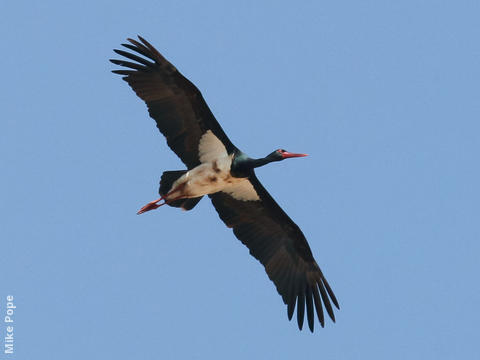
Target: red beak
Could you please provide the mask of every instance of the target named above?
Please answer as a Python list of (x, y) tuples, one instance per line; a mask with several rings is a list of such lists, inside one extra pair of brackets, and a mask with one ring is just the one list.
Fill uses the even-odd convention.
[(302, 157), (309, 156), (306, 154), (291, 153), (286, 151), (282, 153), (282, 156), (285, 160), (285, 158)]

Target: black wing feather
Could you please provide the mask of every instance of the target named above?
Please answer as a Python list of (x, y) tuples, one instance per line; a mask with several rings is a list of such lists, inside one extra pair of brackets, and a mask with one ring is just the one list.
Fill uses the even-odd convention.
[(338, 302), (321, 271), (314, 259), (308, 243), (300, 229), (280, 207), (260, 183), (253, 172), (249, 179), (260, 198), (260, 201), (247, 201), (237, 200), (227, 193), (221, 192), (209, 195), (221, 219), (231, 228), (238, 239), (249, 248), (251, 254), (264, 265), (269, 278), (273, 281), (287, 308), (288, 319), (292, 318), (296, 306), (297, 308), (297, 320), (300, 330), (303, 325), (304, 315), (306, 306), (309, 328), (313, 333), (314, 312), (316, 312), (322, 328), (324, 324), (322, 301), (332, 321), (335, 321), (331, 301), (339, 309)]
[(307, 286), (306, 291), (305, 297), (306, 301), (307, 316), (309, 328), (310, 328), (311, 332), (313, 332), (314, 328), (314, 313), (312, 297), (312, 288)]
[(131, 44), (122, 44), (128, 49), (138, 54), (131, 53), (123, 50), (113, 50), (118, 54), (134, 62), (119, 60), (110, 60), (115, 64), (125, 67), (125, 70), (114, 70), (113, 72), (124, 76), (123, 78), (132, 88), (139, 97), (146, 102), (151, 117), (156, 121), (158, 129), (166, 137), (168, 145), (180, 158), (189, 169), (201, 164), (198, 157), (198, 146), (200, 138), (207, 130), (211, 130), (224, 144), (228, 153), (233, 153), (236, 149), (214, 117), (199, 90), (170, 63), (150, 44), (139, 36), (139, 41), (127, 39)]

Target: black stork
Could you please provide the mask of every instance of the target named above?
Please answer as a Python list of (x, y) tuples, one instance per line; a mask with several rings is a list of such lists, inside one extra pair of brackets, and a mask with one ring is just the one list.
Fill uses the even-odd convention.
[(339, 309), (338, 301), (314, 258), (304, 235), (300, 229), (281, 208), (262, 185), (255, 175), (254, 168), (289, 158), (307, 156), (303, 154), (295, 154), (279, 149), (260, 159), (251, 158), (234, 146), (220, 126), (196, 86), (187, 79), (147, 41), (138, 35), (139, 40), (128, 39), (129, 43), (121, 45), (135, 53), (119, 50), (113, 50), (118, 54), (130, 60), (109, 60), (115, 64), (126, 68), (112, 71), (120, 75), (146, 104), (150, 115), (156, 122), (158, 128), (165, 137), (169, 146), (186, 165), (187, 170), (165, 171), (161, 177), (159, 193), (161, 197), (140, 209), (139, 214), (166, 204), (190, 211), (204, 195), (208, 195), (220, 217), (228, 227), (232, 228), (236, 237), (249, 248), (251, 254), (264, 265), (267, 274), (273, 282), (287, 307), (288, 317), (291, 321), (296, 305), (298, 327), (302, 329), (306, 307), (309, 328), (313, 333), (315, 309), (320, 323), (324, 328), (323, 305), (331, 319), (336, 322), (331, 302)]

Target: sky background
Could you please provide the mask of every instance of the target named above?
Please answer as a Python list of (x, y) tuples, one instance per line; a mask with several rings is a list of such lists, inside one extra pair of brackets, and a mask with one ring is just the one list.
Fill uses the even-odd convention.
[[(480, 3), (476, 1), (288, 1), (114, 1), (51, 1), (4, 1), (0, 3), (1, 58), (0, 205), (1, 226), (0, 339), (5, 336), (6, 295), (13, 295), (17, 307), (14, 317), (15, 355), (1, 359), (319, 359), (480, 359), (478, 324), (480, 320), (479, 242), (480, 68)], [(256, 173), (271, 194), (303, 230), (318, 262), (342, 304), (335, 324), (329, 321), (322, 330), (317, 321), (315, 334), (288, 321), (285, 307), (262, 267), (223, 224), (207, 198), (189, 213), (166, 207), (137, 217), (136, 210), (157, 196), (158, 181), (163, 171), (184, 168), (157, 130), (144, 105), (112, 69), (113, 49), (138, 33), (145, 37), (200, 89), (218, 120), (237, 147), (256, 158), (279, 148), (311, 154), (308, 158), (286, 161), (259, 169)]]

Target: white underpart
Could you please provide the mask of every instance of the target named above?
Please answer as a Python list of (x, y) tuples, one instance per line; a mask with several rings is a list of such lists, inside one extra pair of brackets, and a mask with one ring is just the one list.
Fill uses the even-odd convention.
[(250, 181), (243, 179), (240, 182), (226, 186), (224, 189), (220, 190), (230, 195), (234, 198), (238, 200), (249, 201), (256, 201), (260, 200), (259, 196), (250, 182)]
[[(249, 201), (256, 201), (260, 199), (254, 188), (248, 179), (231, 177), (230, 171), (233, 155), (228, 155), (225, 147), (221, 141), (209, 129), (200, 139), (198, 151), (201, 164), (190, 170), (172, 184), (171, 194), (167, 198), (172, 199), (179, 197), (186, 198), (192, 198), (223, 191), (238, 200)], [(172, 191), (177, 188), (177, 191)]]
[(214, 161), (228, 156), (227, 151), (225, 147), (221, 141), (213, 134), (211, 130), (207, 130), (207, 131), (200, 139), (198, 148), (199, 154), (199, 159), (201, 163), (211, 163)]

